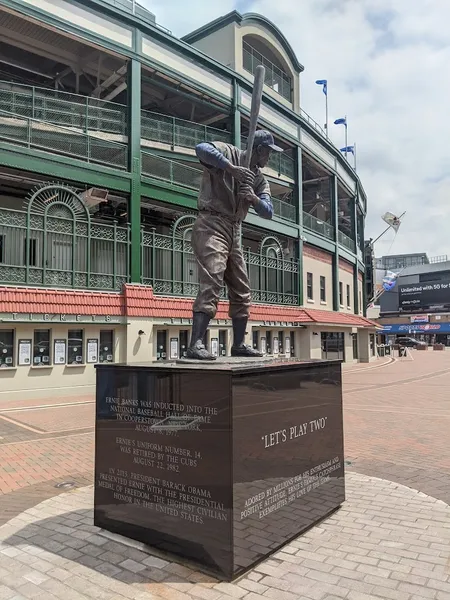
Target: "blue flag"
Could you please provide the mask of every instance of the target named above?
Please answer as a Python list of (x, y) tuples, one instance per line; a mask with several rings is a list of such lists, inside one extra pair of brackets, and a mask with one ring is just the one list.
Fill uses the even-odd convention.
[(390, 271), (387, 271), (385, 276), (383, 279), (383, 287), (385, 291), (390, 291), (395, 287), (397, 280), (398, 276), (399, 275)]
[(323, 92), (327, 97), (327, 80), (318, 80), (317, 79), (316, 84), (324, 86), (323, 87)]
[(354, 146), (348, 146), (340, 149), (341, 152), (345, 153), (345, 152), (354, 154), (354, 150), (355, 150)]
[(345, 116), (344, 118), (340, 118), (335, 120), (334, 123), (336, 125), (342, 124), (346, 126), (347, 126), (347, 122)]

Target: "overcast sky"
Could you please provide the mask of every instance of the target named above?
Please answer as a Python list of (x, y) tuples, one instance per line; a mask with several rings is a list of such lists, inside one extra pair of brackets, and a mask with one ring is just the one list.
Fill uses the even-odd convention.
[[(305, 69), (301, 77), (301, 106), (319, 123), (324, 123), (324, 96), (314, 80), (328, 78), (330, 122), (347, 114), (349, 145), (356, 141), (358, 172), (368, 197), (369, 214), (366, 225), (366, 237), (376, 237), (383, 229), (382, 215), (387, 209), (397, 214), (408, 211), (397, 238), (390, 232), (376, 246), (376, 254), (411, 252), (427, 252), (429, 256), (450, 254), (450, 120), (450, 78), (448, 74), (450, 62), (450, 2), (446, 0), (257, 0), (223, 0), (219, 3), (206, 0), (141, 0), (156, 16), (157, 21), (179, 37), (234, 9), (244, 12), (258, 12), (273, 21), (284, 33)], [(344, 127), (331, 125), (329, 134), (339, 147), (344, 146)]]

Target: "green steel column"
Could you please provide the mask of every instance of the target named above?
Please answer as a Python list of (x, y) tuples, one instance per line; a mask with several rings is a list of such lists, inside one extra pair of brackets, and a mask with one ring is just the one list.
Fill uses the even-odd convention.
[(233, 143), (237, 148), (241, 148), (241, 113), (239, 108), (240, 104), (240, 87), (237, 81), (234, 79), (233, 86)]
[(131, 172), (131, 189), (129, 218), (131, 226), (131, 282), (136, 283), (141, 283), (141, 64), (137, 60), (133, 59), (129, 62), (128, 75), (128, 135), (129, 157), (129, 168)]
[(303, 198), (302, 171), (302, 159), (301, 146), (296, 146), (296, 165), (297, 169), (296, 178), (296, 198), (297, 218), (297, 222), (299, 226), (299, 237), (298, 241), (299, 247), (299, 283), (298, 281), (299, 289), (299, 305), (303, 307), (304, 297), (304, 288), (303, 275), (304, 271), (303, 266)]
[(333, 257), (333, 311), (339, 311), (339, 256), (338, 225), (338, 180), (336, 175), (332, 175), (330, 178), (330, 192), (331, 208), (334, 230), (335, 251)]
[(358, 231), (357, 208), (358, 201), (356, 195), (353, 201), (353, 231), (355, 243), (357, 261), (354, 270), (353, 282), (354, 290), (354, 313), (359, 315), (359, 308), (358, 279), (358, 271), (359, 273), (358, 264)]

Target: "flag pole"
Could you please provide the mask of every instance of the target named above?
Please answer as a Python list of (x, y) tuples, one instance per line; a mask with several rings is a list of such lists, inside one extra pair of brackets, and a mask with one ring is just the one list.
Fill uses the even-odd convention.
[[(368, 245), (372, 246), (386, 233), (391, 229), (391, 225), (389, 225), (378, 237), (369, 244)], [(403, 218), (406, 213), (406, 211), (405, 210), (398, 218), (399, 220)]]
[(328, 139), (329, 135), (328, 131), (329, 129), (328, 116), (328, 88), (325, 97), (325, 101), (326, 107), (325, 105), (326, 113), (326, 119), (325, 123), (326, 129), (326, 136)]
[(348, 159), (347, 157), (348, 153), (348, 132), (347, 119), (347, 115), (345, 115), (345, 157), (347, 161)]
[(356, 173), (357, 167), (357, 162), (356, 147), (356, 143), (355, 141), (353, 146), (354, 160), (354, 169)]

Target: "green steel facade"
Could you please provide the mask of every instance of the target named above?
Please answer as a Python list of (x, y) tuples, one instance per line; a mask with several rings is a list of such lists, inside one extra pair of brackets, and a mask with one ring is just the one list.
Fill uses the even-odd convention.
[[(158, 295), (194, 296), (196, 291), (195, 272), (189, 238), (189, 226), (194, 219), (201, 170), (191, 150), (198, 142), (219, 140), (241, 145), (251, 89), (248, 79), (212, 59), (151, 22), (145, 13), (133, 14), (127, 2), (83, 0), (71, 4), (113, 25), (120, 33), (113, 39), (78, 24), (45, 9), (48, 3), (19, 0), (0, 0), (1, 7), (76, 38), (88, 48), (94, 46), (123, 62), (126, 81), (126, 99), (120, 102), (18, 82), (0, 81), (0, 169), (10, 173), (35, 174), (41, 183), (29, 193), (23, 207), (0, 206), (0, 236), (7, 231), (1, 250), (0, 284), (79, 288), (119, 291), (124, 282), (150, 284)], [(339, 262), (341, 258), (354, 266), (354, 312), (359, 314), (358, 274), (364, 272), (361, 250), (367, 199), (357, 174), (319, 128), (302, 110), (296, 113), (265, 92), (261, 122), (290, 150), (272, 159), (269, 176), (283, 192), (273, 198), (275, 216), (269, 223), (252, 214), (246, 219), (251, 243), (243, 243), (255, 302), (302, 306), (304, 298), (301, 249), (305, 243), (333, 254), (333, 309), (339, 310)], [(180, 98), (189, 97), (229, 119), (226, 130), (169, 115), (142, 105), (143, 87), (153, 84), (155, 75), (160, 90), (177, 88)], [(310, 159), (329, 174), (327, 183), (332, 219), (325, 222), (304, 209), (303, 163)], [(107, 224), (92, 215), (81, 200), (80, 190), (96, 187), (127, 199), (128, 209), (125, 216)], [(142, 210), (145, 198), (158, 206), (174, 207), (179, 214), (163, 229), (144, 222)], [(175, 61), (187, 60), (200, 74), (197, 80), (173, 67)], [(349, 215), (348, 230), (339, 226), (339, 197), (344, 197)], [(161, 47), (169, 60), (152, 59), (149, 43)], [(286, 258), (280, 239), (293, 243), (294, 251)], [(280, 118), (270, 120), (270, 113)]]

